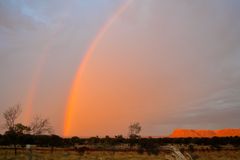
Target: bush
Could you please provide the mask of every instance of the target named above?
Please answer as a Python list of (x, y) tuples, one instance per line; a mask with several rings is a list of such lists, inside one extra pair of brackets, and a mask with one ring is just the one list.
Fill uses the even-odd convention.
[(146, 139), (141, 139), (139, 143), (138, 153), (143, 153), (144, 151), (149, 155), (158, 155), (159, 153), (159, 147), (158, 143), (155, 142), (154, 139), (150, 138)]
[(191, 143), (188, 147), (189, 152), (191, 152), (191, 153), (195, 151), (194, 147)]

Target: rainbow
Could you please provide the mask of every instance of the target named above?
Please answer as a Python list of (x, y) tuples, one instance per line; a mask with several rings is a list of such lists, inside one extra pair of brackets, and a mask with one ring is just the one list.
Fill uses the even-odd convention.
[[(60, 27), (51, 35), (50, 39), (48, 39), (45, 45), (42, 49), (41, 51), (42, 53), (40, 59), (37, 63), (36, 66), (35, 71), (32, 77), (31, 83), (27, 92), (27, 94), (24, 107), (24, 118), (23, 120), (25, 124), (29, 124), (32, 117), (33, 111), (33, 104), (36, 94), (37, 89), (40, 81), (41, 77), (46, 61), (49, 54), (49, 51), (52, 45), (53, 45), (54, 39), (55, 36), (62, 32), (66, 24), (65, 21), (62, 21), (61, 27)], [(66, 17), (68, 12), (67, 12), (65, 13), (64, 14), (64, 20)], [(69, 11), (69, 7), (68, 5), (66, 10)]]
[[(32, 82), (27, 93), (27, 95), (24, 113), (24, 120), (23, 118), (24, 123), (29, 124), (32, 117), (33, 107), (33, 102), (35, 98), (37, 87), (39, 83), (42, 71), (44, 67), (46, 61), (46, 57), (48, 52), (46, 51), (45, 51), (38, 63), (36, 67), (36, 69), (32, 78)], [(44, 50), (48, 49), (50, 47), (49, 44), (48, 44), (46, 48), (42, 50)]]
[(64, 127), (63, 131), (63, 135), (66, 137), (70, 135), (71, 123), (73, 119), (72, 117), (73, 113), (74, 107), (76, 107), (78, 101), (78, 97), (80, 89), (81, 78), (86, 66), (95, 50), (97, 46), (108, 30), (116, 20), (118, 17), (122, 15), (132, 2), (134, 0), (127, 0), (126, 3), (125, 3), (117, 9), (117, 10), (110, 18), (102, 27), (96, 35), (92, 42), (91, 42), (89, 47), (86, 52), (81, 64), (80, 64), (76, 73), (75, 76), (74, 80), (73, 80), (68, 99), (65, 111)]

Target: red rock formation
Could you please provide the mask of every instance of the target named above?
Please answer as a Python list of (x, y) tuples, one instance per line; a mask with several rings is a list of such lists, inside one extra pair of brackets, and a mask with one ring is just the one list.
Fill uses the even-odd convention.
[(168, 137), (177, 138), (194, 137), (215, 137), (213, 136), (220, 137), (236, 136), (240, 136), (240, 129), (230, 129), (214, 130), (201, 130), (185, 129), (177, 129)]
[(220, 137), (235, 136), (240, 136), (240, 129), (223, 129), (221, 130), (216, 130), (215, 133), (216, 131), (216, 136)]

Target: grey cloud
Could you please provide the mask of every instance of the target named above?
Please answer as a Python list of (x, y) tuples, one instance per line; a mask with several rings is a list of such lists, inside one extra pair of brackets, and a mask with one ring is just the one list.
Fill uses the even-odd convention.
[[(140, 104), (135, 104), (136, 112), (139, 111), (149, 129), (148, 134), (157, 134), (162, 130), (170, 131), (174, 128), (184, 127), (193, 128), (210, 128), (237, 127), (240, 122), (240, 72), (240, 0), (135, 0), (133, 3), (111, 29), (110, 34), (105, 36), (107, 50), (112, 47), (113, 52), (101, 53), (100, 58), (109, 60), (107, 68), (116, 67), (116, 70), (123, 74), (133, 72), (126, 77), (132, 80), (141, 95), (137, 100)], [(80, 59), (88, 45), (99, 29), (114, 12), (124, 1), (119, 0), (115, 1), (110, 0), (96, 1), (92, 0), (67, 2), (63, 0), (46, 1), (42, 0), (33, 1), (29, 0), (1, 0), (0, 5), (0, 69), (2, 80), (0, 85), (1, 89), (1, 96), (6, 97), (0, 106), (5, 106), (15, 100), (17, 96), (25, 93), (38, 59), (41, 55), (47, 41), (51, 43), (50, 50), (43, 79), (41, 83), (37, 107), (46, 102), (40, 102), (41, 97), (45, 97), (47, 88), (52, 88), (52, 96), (56, 91), (64, 95), (68, 93), (67, 87), (70, 83)], [(54, 106), (55, 111), (64, 105), (64, 96), (53, 100), (63, 100), (58, 102), (59, 106)], [(23, 88), (16, 91), (19, 85), (14, 82), (17, 77)], [(25, 74), (24, 78), (15, 76), (21, 73)], [(46, 108), (37, 108), (43, 112)], [(58, 118), (54, 118), (56, 122), (60, 123)], [(185, 98), (179, 101), (178, 96)], [(115, 46), (111, 46), (111, 42), (115, 42)], [(8, 97), (4, 92), (8, 92)]]
[[(223, 0), (215, 0), (211, 1), (205, 0), (201, 1), (179, 0), (166, 1), (150, 0), (146, 6), (146, 1), (142, 0), (137, 5), (143, 8), (136, 7), (136, 12), (140, 10), (144, 13), (143, 20), (138, 17), (137, 13), (131, 13), (139, 18), (135, 22), (135, 26), (141, 26), (144, 21), (144, 29), (153, 31), (156, 38), (152, 40), (152, 46), (156, 45), (155, 58), (159, 65), (155, 73), (162, 77), (172, 74), (175, 80), (176, 86), (183, 86), (187, 91), (188, 100), (183, 103), (168, 107), (164, 106), (158, 106), (157, 114), (153, 113), (153, 118), (148, 122), (159, 128), (163, 127), (172, 128), (184, 127), (193, 128), (212, 128), (239, 127), (240, 119), (239, 120), (240, 110), (240, 46), (240, 16), (240, 2), (236, 0), (225, 1)], [(166, 46), (170, 47), (166, 50), (162, 50)], [(150, 63), (155, 62), (150, 59)], [(172, 97), (173, 102), (176, 97)], [(153, 85), (157, 86), (155, 81)], [(169, 88), (174, 91), (175, 88)], [(185, 93), (179, 93), (184, 95)], [(161, 112), (166, 114), (165, 116)]]
[(15, 5), (11, 2), (13, 1), (4, 0), (2, 1), (0, 1), (0, 26), (4, 27), (6, 29), (18, 29), (23, 28), (27, 30), (28, 29), (33, 29), (34, 27), (33, 19), (31, 17), (24, 15), (21, 11), (21, 10), (20, 6)]

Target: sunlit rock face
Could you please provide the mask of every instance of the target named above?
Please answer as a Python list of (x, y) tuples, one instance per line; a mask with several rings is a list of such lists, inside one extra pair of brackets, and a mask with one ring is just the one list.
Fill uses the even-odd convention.
[(240, 136), (240, 129), (225, 129), (221, 130), (217, 130), (216, 132), (216, 135), (220, 137), (235, 136)]
[(230, 129), (214, 130), (201, 130), (185, 129), (176, 129), (169, 137), (175, 138), (179, 138), (194, 137), (215, 137), (213, 136), (219, 137), (223, 137), (236, 136), (240, 136), (240, 129)]

